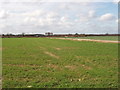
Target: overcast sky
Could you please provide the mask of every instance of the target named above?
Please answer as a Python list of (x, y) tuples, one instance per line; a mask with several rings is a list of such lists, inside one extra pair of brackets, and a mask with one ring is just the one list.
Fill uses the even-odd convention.
[(117, 2), (114, 2), (117, 0), (111, 0), (111, 2), (66, 2), (53, 2), (56, 0), (54, 0), (51, 2), (42, 2), (39, 0), (29, 0), (1, 0), (0, 5), (0, 33), (25, 33), (40, 33), (51, 32), (60, 34), (65, 33), (110, 33), (118, 33), (118, 6)]

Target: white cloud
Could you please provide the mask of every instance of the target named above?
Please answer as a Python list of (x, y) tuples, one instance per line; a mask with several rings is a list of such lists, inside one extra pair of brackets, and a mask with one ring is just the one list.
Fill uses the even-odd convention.
[(97, 18), (96, 15), (95, 10), (89, 10), (89, 11), (85, 13), (81, 13), (78, 15), (76, 15), (77, 19), (75, 19), (75, 22), (86, 22), (90, 20), (93, 20)]
[(116, 21), (115, 19), (116, 23), (120, 23), (120, 19), (116, 19)]
[(107, 13), (103, 15), (98, 19), (102, 21), (108, 21), (116, 19), (115, 18), (115, 16), (114, 15), (110, 13)]
[(45, 17), (40, 17), (40, 19), (38, 19), (38, 24), (36, 24), (42, 26), (51, 25), (57, 23), (57, 21), (58, 17), (59, 17), (57, 13), (53, 12), (46, 12), (48, 13), (43, 16)]
[(118, 23), (118, 19), (117, 18), (116, 23)]
[(58, 25), (69, 28), (71, 26), (73, 26), (73, 21), (72, 23), (68, 17), (63, 16), (62, 18), (61, 16), (59, 23), (58, 21)]
[(58, 13), (54, 12), (45, 12), (44, 10), (44, 12), (40, 10), (35, 10), (35, 11), (22, 14), (22, 15), (26, 17), (24, 20), (24, 22), (30, 24), (28, 23), (33, 23), (33, 24), (38, 26), (38, 25), (42, 26), (49, 25), (53, 24), (55, 21), (56, 23), (56, 21), (58, 18), (59, 17)]
[(44, 12), (47, 13), (43, 15), (45, 16), (36, 17), (35, 15), (33, 16), (34, 15), (30, 16), (27, 16), (24, 20), (25, 24), (30, 25), (39, 26), (43, 26), (41, 27), (46, 26), (52, 26), (50, 27), (60, 26), (67, 27), (72, 26), (72, 23), (68, 17), (63, 15), (64, 16), (60, 16), (58, 13), (54, 12)]
[(58, 14), (54, 12), (51, 12), (47, 14), (48, 19), (49, 18), (53, 18), (58, 15)]
[(46, 17), (41, 17), (43, 18), (39, 17), (41, 18), (32, 17), (28, 17), (24, 19), (25, 24), (29, 25), (38, 26), (44, 27), (42, 26), (49, 27), (49, 26), (52, 27), (57, 27), (55, 26), (62, 27), (68, 27), (73, 25), (73, 24), (69, 19), (69, 18), (65, 16), (60, 17), (52, 16), (54, 15), (50, 16), (47, 16), (51, 14), (47, 14)]
[[(6, 28), (7, 26), (4, 24), (0, 24), (0, 29), (2, 29)], [(1, 31), (3, 30), (0, 30)]]
[(68, 9), (66, 10), (70, 9), (70, 6), (69, 5), (64, 3), (65, 4), (60, 5), (60, 8), (64, 9)]
[(44, 15), (46, 19), (53, 19), (51, 20), (55, 19), (54, 20), (58, 18), (59, 18), (59, 14), (56, 12), (48, 12), (46, 13), (48, 14)]
[(44, 14), (44, 11), (42, 10), (35, 10), (35, 11), (23, 13), (22, 15), (25, 16), (30, 16), (35, 17), (36, 16), (40, 16)]
[[(3, 15), (2, 13), (1, 17), (6, 16), (5, 13), (7, 11), (9, 11), (8, 16), (6, 21), (4, 20), (1, 20), (0, 22), (3, 21), (4, 25), (6, 23), (11, 25), (7, 25), (7, 28), (4, 29), (4, 32), (16, 32), (14, 33), (21, 32), (28, 32), (43, 33), (49, 30), (56, 33), (76, 33), (74, 32), (83, 33), (88, 33), (103, 32), (107, 32), (106, 26), (109, 27), (109, 26), (113, 27), (117, 26), (115, 20), (117, 19), (113, 14), (116, 14), (112, 10), (107, 13), (109, 8), (107, 8), (103, 5), (107, 5), (110, 6), (107, 3), (102, 5), (102, 3), (100, 3), (100, 5), (93, 3), (81, 2), (83, 3), (65, 3), (67, 2), (59, 3), (42, 3), (44, 4), (39, 3), (35, 3), (29, 2), (31, 3), (26, 3), (20, 4), (18, 3), (4, 4), (4, 9), (6, 10), (5, 12), (2, 11)], [(106, 11), (106, 14), (99, 17), (97, 16), (101, 13), (105, 13)], [(104, 21), (113, 20), (110, 22), (101, 22), (99, 20)], [(101, 11), (101, 6), (103, 10), (104, 8), (104, 11)], [(96, 24), (94, 25), (90, 24), (92, 23)], [(102, 25), (105, 25), (105, 27), (102, 27)], [(111, 29), (113, 33), (115, 29), (113, 31), (112, 29)], [(101, 25), (101, 28), (98, 26)], [(0, 26), (0, 27), (4, 27), (5, 26)], [(117, 9), (112, 8), (115, 10)], [(112, 26), (111, 25), (112, 22)], [(76, 16), (77, 15), (79, 16)]]
[(4, 10), (0, 10), (0, 19), (4, 19), (7, 18), (8, 14), (8, 12)]
[(61, 17), (60, 21), (62, 22), (66, 22), (68, 19), (69, 18), (62, 16), (64, 17)]
[(88, 16), (91, 18), (95, 17), (95, 12), (96, 11), (92, 10), (88, 12)]
[(48, 26), (53, 24), (53, 20), (50, 18), (41, 18), (39, 19), (38, 19), (37, 23), (34, 25), (39, 26)]
[(41, 18), (41, 19), (38, 20), (38, 24), (37, 22), (36, 25), (40, 26), (38, 25), (43, 26), (45, 25), (45, 20)]
[(119, 0), (113, 0), (114, 5), (115, 4), (118, 4)]
[(78, 16), (77, 14), (77, 19), (74, 21), (79, 22), (86, 22), (91, 18), (85, 14), (79, 14)]
[(29, 23), (29, 22), (33, 22), (37, 21), (37, 19), (33, 17), (26, 17), (24, 20), (24, 22)]

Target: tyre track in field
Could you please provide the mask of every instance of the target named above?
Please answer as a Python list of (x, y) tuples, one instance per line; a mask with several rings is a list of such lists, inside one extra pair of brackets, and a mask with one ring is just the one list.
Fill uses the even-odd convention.
[(59, 56), (56, 55), (50, 52), (47, 51), (43, 52), (47, 55), (48, 55), (57, 59), (59, 59)]
[[(59, 59), (61, 57), (49, 51), (44, 47), (38, 47), (43, 50), (42, 52), (46, 55), (47, 55), (54, 58)], [(56, 50), (62, 50), (60, 48), (50, 47)]]
[[(47, 55), (54, 58), (58, 59), (61, 58), (57, 55), (47, 50), (47, 48), (43, 47), (38, 47), (43, 50), (42, 52), (46, 55)], [(56, 50), (60, 50), (60, 48), (56, 48), (50, 47)]]

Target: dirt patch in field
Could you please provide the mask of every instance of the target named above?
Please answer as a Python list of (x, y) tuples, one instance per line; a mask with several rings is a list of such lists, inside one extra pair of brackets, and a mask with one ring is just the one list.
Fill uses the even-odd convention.
[(58, 67), (58, 65), (52, 64), (48, 64), (46, 67), (57, 69)]
[(89, 66), (82, 64), (79, 65), (84, 68), (86, 70), (90, 70), (93, 69)]
[(61, 48), (53, 48), (56, 50), (61, 50)]
[(0, 51), (4, 50), (6, 48), (0, 47)]
[(59, 56), (56, 55), (50, 52), (45, 51), (44, 53), (48, 55), (57, 59), (59, 59)]
[(50, 63), (50, 64), (45, 65), (45, 67), (49, 68), (48, 69), (47, 72), (53, 72), (55, 70), (59, 71), (63, 70), (62, 67), (58, 66), (60, 65)]
[(77, 39), (75, 40), (82, 41), (91, 41), (95, 42), (108, 43), (120, 43), (120, 41), (116, 41), (104, 40), (100, 40), (88, 39)]
[(74, 65), (68, 65), (64, 67), (67, 68), (71, 70), (75, 70), (76, 68), (76, 66)]
[(115, 41), (105, 40), (101, 40), (89, 39), (78, 39), (66, 38), (54, 38), (57, 39), (63, 39), (68, 40), (81, 41), (90, 41), (95, 42), (108, 43), (120, 43), (120, 41)]

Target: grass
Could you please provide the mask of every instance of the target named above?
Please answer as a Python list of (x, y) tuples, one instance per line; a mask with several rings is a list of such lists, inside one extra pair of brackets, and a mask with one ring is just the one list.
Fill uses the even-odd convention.
[[(74, 38), (85, 39), (89, 39), (102, 40), (108, 40), (115, 41), (119, 41), (118, 36), (88, 36), (86, 37), (68, 37), (69, 38)], [(67, 37), (66, 37), (66, 38), (67, 38)]]
[(118, 44), (108, 43), (87, 42), (83, 41), (80, 42), (76, 41), (65, 40), (44, 38), (4, 38), (2, 39), (3, 43), (2, 50), (3, 56), (2, 54), (3, 70), (3, 88), (68, 88), (66, 87), (73, 88), (109, 88), (109, 87), (113, 88), (118, 87), (118, 65), (117, 67), (118, 59)]

